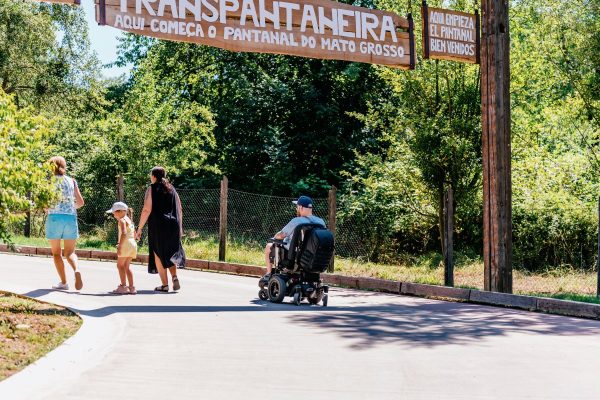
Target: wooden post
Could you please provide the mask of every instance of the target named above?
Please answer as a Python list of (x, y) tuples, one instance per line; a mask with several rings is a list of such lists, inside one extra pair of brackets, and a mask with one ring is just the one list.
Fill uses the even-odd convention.
[(448, 187), (444, 195), (444, 226), (445, 230), (444, 251), (444, 266), (445, 270), (444, 275), (444, 285), (454, 287), (454, 275), (453, 252), (453, 238), (454, 216), (453, 193), (452, 188)]
[(414, 27), (414, 23), (412, 15), (413, 14), (409, 12), (407, 16), (407, 18), (409, 25), (409, 44), (410, 60), (409, 67), (410, 71), (415, 69), (416, 61), (415, 46)]
[(125, 198), (124, 189), (124, 178), (122, 174), (117, 175), (116, 184), (116, 193), (117, 201), (124, 202)]
[(99, 3), (98, 8), (99, 12), (98, 25), (102, 26), (106, 25), (106, 1), (104, 0), (99, 0)]
[(429, 21), (428, 23), (429, 17), (428, 6), (426, 0), (423, 0), (421, 9), (422, 21), (423, 30), (422, 31), (423, 59), (429, 59), (430, 55), (430, 42)]
[(476, 64), (481, 64), (481, 21), (480, 17), (479, 12), (478, 10), (475, 10), (476, 36)]
[[(26, 237), (30, 237), (31, 235), (31, 208), (28, 208), (26, 215), (24, 226), (24, 236)], [(31, 198), (31, 192), (27, 192), (27, 199), (30, 200)]]
[(484, 290), (512, 293), (512, 242), (511, 203), (512, 199), (511, 180), (511, 161), (510, 106), (509, 35), (508, 0), (482, 0), (481, 77), (483, 170), (484, 268)]
[[(335, 239), (336, 233), (336, 225), (337, 205), (337, 201), (336, 192), (337, 190), (335, 186), (331, 186), (328, 196), (328, 227)], [(331, 262), (328, 271), (329, 273), (333, 273), (335, 268), (334, 266), (335, 258), (335, 252)]]
[(598, 243), (597, 274), (597, 297), (600, 297), (600, 198), (599, 196), (598, 207), (598, 221), (599, 219), (598, 228)]
[(226, 257), (227, 226), (227, 215), (228, 207), (227, 209), (228, 197), (228, 178), (224, 175), (221, 182), (220, 199), (220, 212), (219, 235), (219, 261), (225, 261)]

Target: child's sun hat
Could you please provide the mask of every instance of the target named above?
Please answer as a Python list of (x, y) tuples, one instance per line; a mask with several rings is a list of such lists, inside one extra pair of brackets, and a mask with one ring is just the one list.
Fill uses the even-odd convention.
[(106, 213), (113, 213), (117, 211), (126, 211), (128, 210), (128, 206), (123, 202), (116, 202), (112, 205), (111, 209), (107, 210)]

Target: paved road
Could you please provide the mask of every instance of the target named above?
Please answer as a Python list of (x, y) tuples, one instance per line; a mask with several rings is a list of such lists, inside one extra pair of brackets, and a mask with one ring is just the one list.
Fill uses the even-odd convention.
[(81, 293), (47, 290), (57, 279), (50, 259), (12, 255), (0, 255), (0, 289), (13, 291), (76, 309), (84, 318), (82, 329), (62, 346), (32, 366), (0, 384), (0, 399), (24, 399), (254, 399), (361, 399), (453, 399), (600, 399), (600, 322), (487, 307), (338, 289), (331, 291), (329, 308), (264, 303), (257, 300), (256, 279), (191, 271), (180, 271), (181, 293), (156, 294), (149, 290), (157, 284), (157, 277), (146, 274), (144, 266), (136, 265), (134, 271), (140, 295), (119, 297), (107, 294), (117, 283), (116, 267), (112, 263), (81, 261), (85, 285)]

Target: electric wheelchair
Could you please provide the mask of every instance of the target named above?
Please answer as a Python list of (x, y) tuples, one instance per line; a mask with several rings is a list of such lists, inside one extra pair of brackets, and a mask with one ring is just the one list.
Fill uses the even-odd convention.
[(293, 297), (294, 304), (299, 305), (306, 298), (310, 304), (316, 305), (322, 302), (323, 307), (328, 305), (328, 286), (323, 285), (320, 275), (328, 269), (333, 258), (334, 250), (334, 239), (332, 233), (320, 224), (308, 223), (298, 225), (295, 229), (287, 250), (283, 240), (269, 239), (273, 245), (271, 249), (271, 260), (274, 266), (273, 271), (267, 283), (263, 278), (259, 282), (259, 299), (268, 300), (275, 303), (281, 303), (286, 296)]

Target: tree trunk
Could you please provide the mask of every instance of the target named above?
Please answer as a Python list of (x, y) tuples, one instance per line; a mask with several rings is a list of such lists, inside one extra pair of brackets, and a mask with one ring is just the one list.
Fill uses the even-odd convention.
[(444, 210), (444, 189), (442, 184), (438, 189), (438, 223), (440, 238), (440, 246), (442, 254), (444, 254), (445, 244), (445, 233)]

